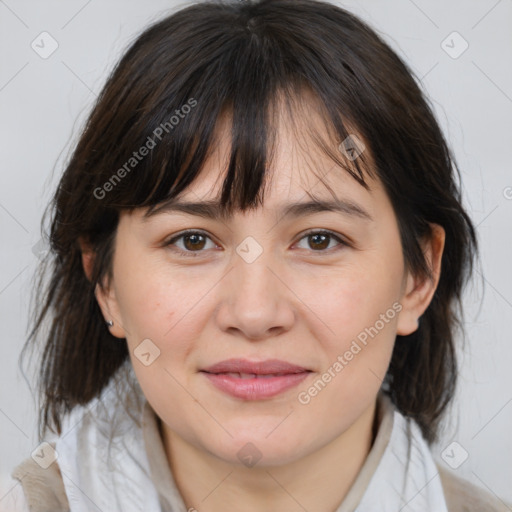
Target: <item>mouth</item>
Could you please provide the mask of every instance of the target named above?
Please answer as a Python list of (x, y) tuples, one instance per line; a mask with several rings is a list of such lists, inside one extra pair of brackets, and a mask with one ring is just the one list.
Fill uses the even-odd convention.
[[(217, 373), (205, 372), (214, 375), (223, 375), (235, 378), (244, 379), (263, 379), (275, 377), (282, 377), (288, 375), (294, 375), (289, 373), (281, 373), (261, 374), (251, 373), (229, 372), (223, 372)], [(296, 373), (301, 373), (300, 371)]]
[(231, 396), (245, 400), (259, 400), (273, 397), (286, 391), (296, 386), (313, 372), (303, 367), (280, 360), (269, 360), (256, 362), (240, 359), (230, 359), (216, 364), (200, 371), (217, 389)]

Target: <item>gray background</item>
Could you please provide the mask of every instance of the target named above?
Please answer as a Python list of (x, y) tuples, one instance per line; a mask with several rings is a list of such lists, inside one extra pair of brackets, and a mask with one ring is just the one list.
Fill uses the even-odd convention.
[[(456, 467), (455, 472), (512, 502), (512, 396), (510, 319), (512, 315), (512, 229), (512, 170), (512, 0), (433, 1), (419, 0), (360, 0), (339, 3), (371, 23), (414, 70), (430, 98), (462, 170), (464, 201), (477, 227), (481, 248), (481, 263), (465, 296), (468, 339), (462, 359), (460, 387), (441, 442), (433, 449), (436, 456)], [(167, 0), (54, 1), (0, 0), (0, 230), (2, 242), (0, 256), (0, 304), (2, 333), (0, 367), (0, 500), (10, 488), (8, 475), (13, 466), (36, 449), (35, 404), (16, 362), (26, 336), (29, 296), (38, 259), (33, 248), (40, 239), (40, 219), (88, 111), (120, 53), (148, 23), (187, 3)], [(46, 31), (59, 43), (56, 51), (45, 60), (30, 47), (33, 40), (42, 47), (40, 33)], [(50, 48), (50, 39), (45, 40), (45, 49)]]

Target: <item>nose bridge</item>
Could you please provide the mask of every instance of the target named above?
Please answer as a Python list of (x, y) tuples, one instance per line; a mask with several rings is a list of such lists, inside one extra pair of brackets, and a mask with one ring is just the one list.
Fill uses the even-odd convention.
[(235, 267), (233, 279), (235, 280), (234, 287), (236, 291), (238, 305), (248, 304), (249, 308), (256, 307), (261, 311), (274, 307), (279, 291), (275, 289), (275, 277), (270, 270), (273, 264), (271, 255), (272, 250), (268, 244), (264, 245), (265, 242), (260, 238), (260, 242), (252, 236), (247, 236), (236, 248), (236, 256), (234, 260)]
[(274, 331), (288, 329), (293, 321), (293, 311), (287, 299), (286, 288), (274, 274), (279, 263), (273, 260), (272, 255), (273, 251), (268, 244), (264, 249), (263, 241), (259, 242), (254, 236), (247, 236), (236, 248), (236, 253), (233, 259), (233, 268), (226, 283), (217, 319), (222, 329), (236, 329), (244, 333), (246, 337), (254, 339), (267, 336), (270, 330)]

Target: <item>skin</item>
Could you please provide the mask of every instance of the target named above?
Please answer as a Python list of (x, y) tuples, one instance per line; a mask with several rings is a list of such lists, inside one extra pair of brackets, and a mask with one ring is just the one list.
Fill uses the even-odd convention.
[[(284, 113), (280, 118), (272, 184), (266, 193), (264, 206), (243, 214), (238, 210), (230, 220), (207, 219), (176, 212), (162, 213), (144, 222), (142, 209), (122, 213), (116, 235), (112, 281), (96, 288), (96, 296), (106, 320), (113, 320), (112, 334), (127, 341), (134, 370), (148, 401), (162, 421), (162, 437), (170, 467), (186, 505), (200, 511), (335, 510), (346, 496), (372, 445), (376, 398), (389, 364), (396, 335), (407, 335), (418, 329), (418, 319), (429, 305), (438, 282), (445, 234), (443, 228), (433, 225), (433, 236), (422, 245), (435, 279), (421, 279), (405, 271), (397, 221), (388, 197), (378, 181), (369, 180), (369, 192), (304, 138), (298, 139), (295, 133), (305, 133), (308, 126), (323, 126), (313, 108), (303, 118), (305, 131), (294, 131)], [(275, 357), (313, 370), (303, 383), (273, 398), (253, 402), (234, 398), (216, 389), (198, 370), (234, 356), (257, 361)], [(306, 390), (349, 349), (352, 341), (398, 301), (403, 309), (306, 405), (298, 401), (299, 392)], [(351, 199), (371, 214), (372, 221), (336, 212), (320, 212), (297, 218), (283, 219), (277, 214), (282, 203), (308, 201), (307, 191), (320, 199), (332, 199), (331, 193), (317, 178), (320, 173), (339, 198)], [(220, 123), (219, 142), (199, 178), (183, 193), (183, 200), (216, 199), (229, 146), (228, 124)], [(187, 228), (202, 230), (211, 238), (203, 239), (196, 257), (181, 256), (163, 243)], [(133, 351), (147, 337), (160, 349), (160, 356), (149, 366), (142, 365)], [(238, 255), (235, 248), (249, 235), (262, 247), (263, 253), (250, 264)], [(262, 457), (254, 467), (245, 467), (236, 454), (248, 441), (257, 447)], [(302, 233), (309, 229), (333, 231), (349, 244), (341, 245), (334, 237), (323, 244)], [(173, 247), (193, 252), (194, 244), (182, 238)], [(89, 272), (92, 254), (84, 251), (84, 269)]]

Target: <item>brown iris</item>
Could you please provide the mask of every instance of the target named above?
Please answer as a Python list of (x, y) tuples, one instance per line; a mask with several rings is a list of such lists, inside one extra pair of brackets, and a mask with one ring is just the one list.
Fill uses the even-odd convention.
[[(187, 250), (195, 250), (202, 249), (204, 246), (205, 241), (206, 237), (204, 235), (198, 234), (191, 234), (187, 235), (183, 236), (184, 245)], [(186, 242), (188, 241), (192, 242), (189, 244)]]
[[(314, 246), (310, 244), (310, 246), (314, 249), (325, 249), (329, 244), (330, 236), (331, 235), (318, 233), (319, 234), (313, 234), (308, 236), (309, 240), (313, 239), (317, 240), (314, 242)], [(320, 244), (315, 243), (320, 241)]]

